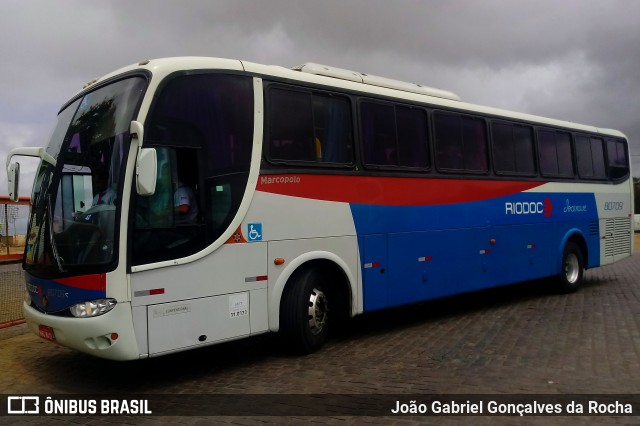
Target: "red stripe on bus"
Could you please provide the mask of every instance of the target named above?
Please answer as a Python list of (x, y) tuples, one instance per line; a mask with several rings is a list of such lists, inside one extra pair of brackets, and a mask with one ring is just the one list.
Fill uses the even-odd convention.
[(85, 275), (73, 277), (63, 278), (59, 278), (52, 281), (67, 286), (87, 290), (106, 291), (106, 274), (92, 274), (90, 275)]
[(501, 197), (532, 189), (545, 184), (545, 182), (489, 180), (445, 179), (386, 177), (348, 176), (334, 175), (261, 175), (258, 181), (257, 190), (263, 192), (304, 198), (355, 204), (366, 204), (400, 206), (434, 205), (463, 203)]

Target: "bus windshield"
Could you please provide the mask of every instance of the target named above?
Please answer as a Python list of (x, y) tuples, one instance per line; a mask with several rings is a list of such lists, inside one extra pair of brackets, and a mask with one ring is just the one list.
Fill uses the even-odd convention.
[(61, 112), (46, 150), (55, 160), (55, 164), (42, 160), (34, 184), (27, 242), (25, 252), (25, 269), (40, 275), (56, 275), (89, 266), (109, 266), (117, 259), (114, 241), (117, 230), (125, 160), (129, 147), (129, 126), (146, 85), (144, 77), (139, 76), (120, 80), (85, 94), (66, 106)]

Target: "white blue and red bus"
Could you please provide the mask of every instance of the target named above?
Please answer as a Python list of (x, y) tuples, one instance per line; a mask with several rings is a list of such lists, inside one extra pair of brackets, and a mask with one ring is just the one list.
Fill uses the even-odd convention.
[(151, 60), (123, 68), (92, 83), (63, 106), (47, 148), (17, 148), (7, 158), (10, 196), (16, 198), (19, 169), (12, 156), (27, 155), (41, 158), (33, 190), (27, 245), (23, 261), (29, 297), (23, 308), (30, 328), (44, 338), (99, 357), (124, 360), (156, 356), (268, 332), (282, 332), (304, 353), (319, 349), (336, 321), (367, 312), (501, 285), (557, 276), (558, 288), (568, 293), (580, 287), (585, 271), (632, 255), (632, 190), (627, 139), (621, 132), (469, 104), (450, 92), (311, 63), (290, 69), (235, 60), (190, 57)]

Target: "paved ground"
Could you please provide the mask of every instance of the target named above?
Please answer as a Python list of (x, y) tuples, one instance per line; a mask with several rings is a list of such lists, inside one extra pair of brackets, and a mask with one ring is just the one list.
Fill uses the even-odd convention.
[[(92, 358), (49, 343), (27, 333), (24, 324), (0, 330), (0, 394), (164, 394), (169, 402), (173, 394), (292, 394), (291, 403), (296, 404), (295, 394), (582, 394), (640, 394), (640, 253), (625, 261), (588, 272), (586, 286), (576, 294), (558, 295), (550, 291), (548, 282), (536, 282), (472, 294), (357, 318), (321, 351), (307, 357), (294, 357), (283, 350), (275, 337), (268, 336), (140, 362), (116, 363)], [(519, 419), (511, 417), (399, 418), (365, 417), (234, 417), (213, 418), (217, 422), (244, 424), (284, 423), (379, 424), (456, 423), (479, 424), (520, 424)], [(160, 421), (181, 424), (205, 424), (213, 419), (203, 417), (127, 418), (118, 417), (86, 418), (67, 417), (45, 418), (28, 417), (19, 419), (32, 424), (68, 423), (95, 424), (107, 423), (150, 424)], [(524, 419), (527, 424), (590, 423), (638, 424), (638, 417), (587, 417), (577, 418), (539, 417)], [(0, 423), (16, 422), (16, 417), (0, 417)]]

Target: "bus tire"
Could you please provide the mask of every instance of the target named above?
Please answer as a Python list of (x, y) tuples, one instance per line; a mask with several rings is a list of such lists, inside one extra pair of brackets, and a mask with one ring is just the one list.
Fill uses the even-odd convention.
[(324, 276), (317, 268), (306, 268), (295, 273), (285, 291), (281, 306), (281, 330), (296, 352), (307, 354), (317, 351), (326, 341), (328, 335), (329, 299), (328, 286), (325, 281)]
[(584, 259), (582, 251), (579, 245), (571, 241), (568, 241), (564, 249), (562, 259), (562, 267), (558, 278), (559, 284), (559, 291), (563, 293), (569, 293), (577, 291), (582, 284), (584, 279)]

